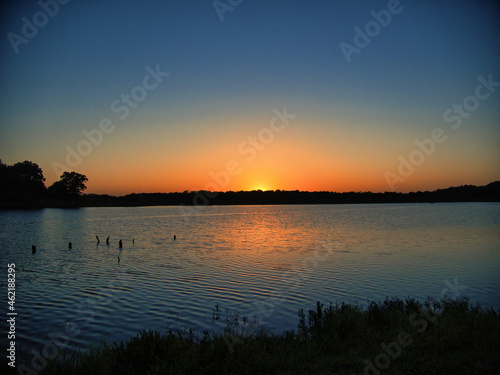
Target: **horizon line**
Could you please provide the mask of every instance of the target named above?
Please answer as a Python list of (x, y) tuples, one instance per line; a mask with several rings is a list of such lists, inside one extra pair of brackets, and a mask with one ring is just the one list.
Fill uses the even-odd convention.
[(235, 190), (215, 191), (200, 189), (202, 190), (191, 190), (163, 192), (158, 191), (156, 192), (136, 192), (120, 195), (114, 195), (106, 193), (83, 193), (83, 195), (105, 195), (115, 197), (122, 197), (135, 194), (193, 194), (206, 192), (211, 194), (232, 193), (249, 193), (253, 192), (272, 193), (282, 192), (307, 193), (319, 193), (342, 194), (347, 194), (351, 193), (360, 194), (364, 194), (368, 193), (375, 194), (403, 194), (426, 193), (431, 193), (440, 190), (444, 190), (463, 187), (485, 187), (496, 183), (500, 183), (500, 180), (496, 180), (484, 185), (465, 184), (454, 186), (449, 186), (445, 188), (439, 188), (432, 190), (422, 190), (406, 192), (396, 191), (372, 192), (374, 191), (345, 191), (341, 192), (337, 191), (317, 190), (313, 191), (296, 189), (294, 190), (272, 189), (264, 190), (260, 189), (248, 190)]

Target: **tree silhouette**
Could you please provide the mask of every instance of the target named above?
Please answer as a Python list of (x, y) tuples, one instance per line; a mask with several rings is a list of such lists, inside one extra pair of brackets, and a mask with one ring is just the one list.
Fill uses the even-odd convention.
[(37, 164), (30, 161), (26, 161), (22, 162), (18, 162), (11, 167), (15, 175), (18, 176), (22, 189), (26, 195), (38, 199), (42, 198), (45, 192), (46, 188), (44, 183), (46, 179), (45, 178), (42, 170)]
[(46, 189), (44, 182), (45, 178), (41, 169), (37, 164), (30, 161), (19, 162), (10, 166), (5, 164), (4, 165), (0, 159), (0, 194), (4, 201), (18, 202), (22, 202), (26, 203), (40, 200), (44, 196)]
[(64, 172), (61, 176), (59, 181), (52, 184), (48, 189), (49, 195), (55, 198), (60, 199), (68, 199), (73, 200), (78, 198), (83, 192), (87, 188), (85, 184), (88, 180), (87, 176), (74, 172)]

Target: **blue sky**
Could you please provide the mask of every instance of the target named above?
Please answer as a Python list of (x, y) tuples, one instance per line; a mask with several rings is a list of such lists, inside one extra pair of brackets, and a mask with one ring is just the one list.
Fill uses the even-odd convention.
[[(212, 1), (72, 1), (60, 6), (58, 11), (16, 54), (7, 34), (22, 35), (23, 17), (31, 21), (41, 6), (36, 2), (13, 2), (3, 6), (0, 78), (2, 83), (1, 98), (0, 157), (7, 165), (27, 159), (40, 164), (50, 185), (57, 177), (52, 164), (56, 161), (64, 164), (68, 146), (74, 148), (82, 138), (82, 130), (96, 128), (103, 117), (112, 118), (117, 128), (73, 169), (89, 176), (89, 192), (125, 193), (135, 191), (168, 191), (201, 189), (210, 171), (220, 169), (240, 142), (269, 123), (273, 108), (287, 107), (298, 119), (276, 142), (283, 142), (281, 154), (273, 141), (262, 156), (262, 165), (277, 165), (263, 173), (273, 188), (294, 188), (302, 179), (279, 173), (296, 162), (286, 145), (293, 145), (296, 153), (303, 153), (303, 175), (308, 175), (308, 163), (314, 163), (315, 176), (307, 176), (313, 183), (301, 185), (297, 189), (387, 191), (385, 171), (397, 171), (399, 155), (408, 156), (414, 147), (414, 139), (428, 137), (434, 128), (450, 126), (442, 122), (443, 111), (474, 93), (480, 75), (500, 81), (499, 6), (493, 1), (401, 1), (390, 21), (348, 64), (338, 44), (344, 42), (354, 45), (355, 27), (362, 29), (374, 18), (369, 12), (386, 10), (390, 1), (242, 1), (220, 19)], [(430, 189), (464, 183), (483, 184), (499, 178), (500, 92), (493, 92), (450, 138), (414, 174), (396, 185), (396, 190)], [(142, 82), (148, 65), (171, 74), (122, 122), (110, 109), (110, 103)], [(131, 185), (115, 171), (125, 168), (140, 176), (144, 184)], [(161, 175), (164, 169), (172, 172), (175, 182), (163, 177), (156, 183), (139, 173), (146, 168), (148, 175)], [(231, 188), (240, 189), (251, 176), (241, 177)], [(201, 176), (183, 179), (181, 170)], [(105, 181), (108, 176), (121, 187)], [(329, 174), (328, 163), (337, 172)], [(207, 154), (215, 157), (205, 164)], [(366, 179), (354, 178), (368, 172)], [(256, 164), (250, 170), (262, 168)]]

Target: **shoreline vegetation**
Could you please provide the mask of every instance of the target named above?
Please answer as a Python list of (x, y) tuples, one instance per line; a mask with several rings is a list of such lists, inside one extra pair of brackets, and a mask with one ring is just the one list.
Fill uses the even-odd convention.
[(29, 161), (19, 162), (13, 165), (5, 165), (0, 159), (0, 209), (104, 207), (159, 206), (196, 206), (219, 205), (273, 205), (296, 204), (338, 204), (361, 203), (426, 203), (449, 202), (500, 202), (500, 181), (496, 181), (484, 186), (464, 185), (431, 191), (420, 191), (407, 193), (389, 192), (380, 193), (360, 192), (298, 191), (277, 190), (229, 191), (221, 192), (204, 190), (164, 193), (135, 193), (122, 196), (113, 196), (105, 194), (84, 194), (88, 180), (87, 176), (74, 172), (64, 172), (58, 181), (46, 188), (42, 169), (36, 163)]
[[(49, 361), (35, 372), (42, 374), (274, 374), (372, 375), (389, 374), (500, 374), (500, 311), (471, 304), (467, 298), (435, 300), (429, 298), (422, 303), (410, 298), (404, 300), (394, 297), (381, 302), (371, 302), (365, 309), (357, 304), (340, 304), (325, 306), (318, 302), (316, 308), (307, 312), (300, 310), (297, 330), (272, 332), (259, 325), (226, 310), (226, 317), (216, 305), (212, 320), (225, 320), (225, 328), (219, 332), (205, 331), (200, 334), (189, 329), (160, 331), (145, 330), (125, 342), (109, 344), (104, 342), (88, 351), (80, 353), (76, 350)], [(25, 370), (30, 369), (30, 357), (17, 365)]]
[(149, 206), (197, 206), (220, 205), (276, 205), (299, 204), (356, 204), (379, 203), (434, 203), (457, 202), (500, 202), (500, 180), (484, 186), (465, 185), (432, 191), (403, 193), (393, 192), (376, 193), (368, 192), (320, 192), (272, 190), (266, 191), (259, 190), (232, 192), (187, 191), (180, 193), (135, 193), (122, 196), (114, 196), (103, 194), (83, 194), (67, 199), (62, 199), (48, 196), (42, 199), (10, 199), (0, 198), (0, 209), (63, 208), (96, 207), (126, 207)]
[(341, 193), (324, 191), (320, 192), (273, 190), (264, 191), (260, 190), (233, 192), (235, 191), (219, 192), (197, 191), (178, 193), (138, 193), (117, 197), (113, 196), (92, 194), (84, 195), (81, 203), (96, 206), (145, 206), (168, 205), (186, 205), (190, 206), (201, 205), (274, 205), (297, 204), (338, 204), (361, 203), (426, 203), (449, 202), (500, 202), (500, 180), (484, 186), (467, 185), (432, 191), (406, 193), (388, 192), (383, 193), (361, 192), (347, 192)]

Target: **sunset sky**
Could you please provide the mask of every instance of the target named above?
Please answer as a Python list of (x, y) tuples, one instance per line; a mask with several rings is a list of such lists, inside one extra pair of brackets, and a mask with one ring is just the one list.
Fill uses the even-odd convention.
[(1, 8), (0, 123), (0, 159), (7, 164), (30, 160), (41, 165), (49, 187), (65, 171), (76, 171), (89, 177), (87, 192), (120, 195), (135, 192), (169, 192), (191, 190), (234, 190), (271, 189), (323, 191), (406, 191), (429, 190), (465, 184), (482, 185), (500, 179), (500, 10), (496, 1), (330, 1), (212, 0), (142, 1), (43, 1), (7, 1)]

